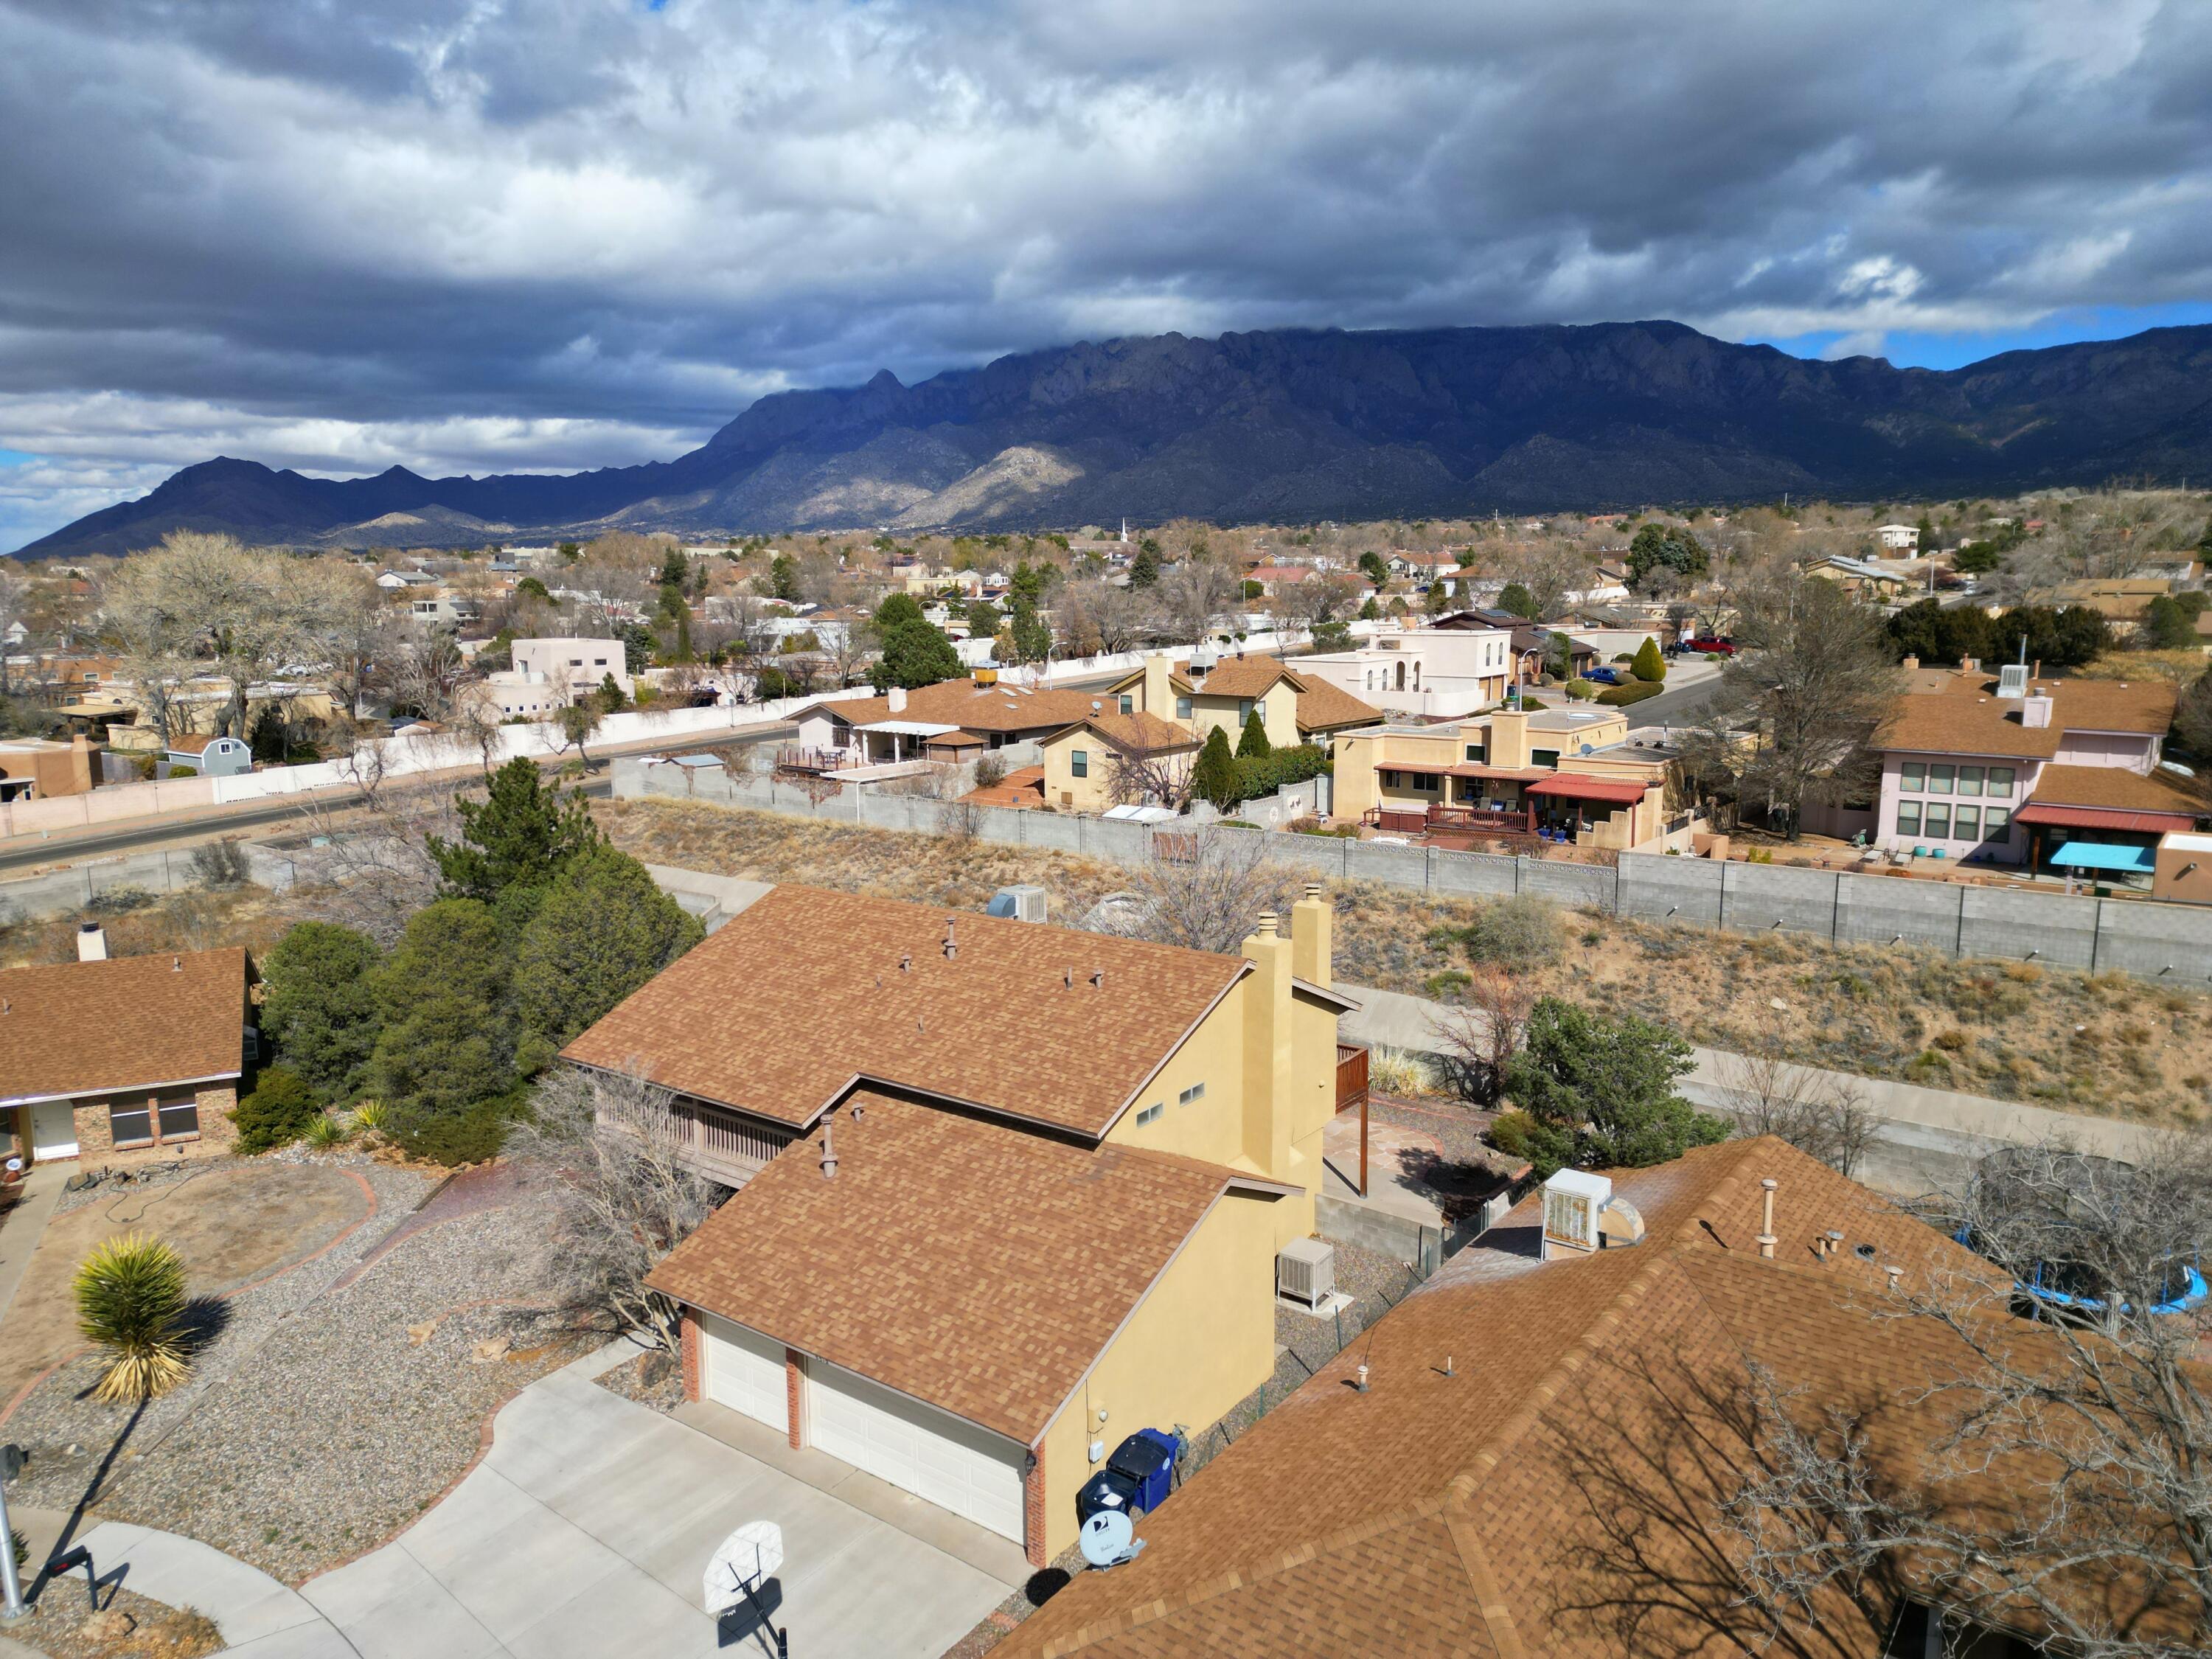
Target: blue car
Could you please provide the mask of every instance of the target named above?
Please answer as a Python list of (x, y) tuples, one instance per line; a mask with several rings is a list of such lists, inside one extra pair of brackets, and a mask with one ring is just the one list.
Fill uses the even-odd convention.
[(1186, 1449), (1182, 1435), (1145, 1428), (1127, 1437), (1109, 1458), (1105, 1466), (1080, 1488), (1077, 1497), (1079, 1525), (1103, 1510), (1127, 1512), (1133, 1523), (1159, 1505), (1170, 1491), (1174, 1468)]
[(1609, 685), (1616, 685), (1621, 683), (1620, 671), (1609, 665), (1589, 669), (1583, 677), (1591, 682)]

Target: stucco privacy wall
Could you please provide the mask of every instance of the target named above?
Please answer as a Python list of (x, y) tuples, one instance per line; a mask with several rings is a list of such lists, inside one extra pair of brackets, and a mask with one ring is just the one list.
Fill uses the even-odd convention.
[[(1640, 854), (1620, 854), (1617, 867), (1421, 848), (1273, 831), (1233, 830), (1220, 833), (1261, 837), (1285, 862), (1324, 877), (1375, 880), (1421, 890), (1498, 896), (1528, 891), (1573, 906), (1670, 924), (1755, 932), (1781, 928), (1846, 943), (1924, 945), (1954, 954), (2026, 960), (2196, 984), (2212, 982), (2212, 908), (1998, 889), (1906, 878)], [(614, 791), (618, 797), (666, 796), (872, 826), (919, 830), (945, 827), (956, 813), (985, 840), (1045, 847), (1127, 865), (1149, 857), (1152, 831), (1144, 825), (1015, 809), (951, 807), (930, 799), (848, 790), (815, 804), (799, 788), (767, 778), (684, 769), (623, 757), (614, 763)]]

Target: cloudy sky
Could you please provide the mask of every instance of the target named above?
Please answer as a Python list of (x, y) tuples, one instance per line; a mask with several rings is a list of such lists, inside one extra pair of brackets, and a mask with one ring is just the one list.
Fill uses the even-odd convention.
[(0, 549), (14, 545), (217, 453), (321, 473), (562, 470), (673, 456), (768, 390), (936, 370), (1071, 338), (1296, 325), (1493, 324), (1663, 317), (1800, 352), (1951, 366), (2009, 348), (2212, 319), (2212, 3), (2177, 0), (0, 0)]

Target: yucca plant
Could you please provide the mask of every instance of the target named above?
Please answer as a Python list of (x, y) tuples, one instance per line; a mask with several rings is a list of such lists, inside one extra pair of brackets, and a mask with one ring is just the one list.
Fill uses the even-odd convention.
[(1369, 1082), (1370, 1089), (1380, 1094), (1401, 1097), (1421, 1093), (1429, 1082), (1428, 1066), (1420, 1060), (1407, 1050), (1379, 1046), (1370, 1049), (1369, 1058)]
[(354, 1128), (364, 1133), (383, 1136), (388, 1133), (390, 1119), (388, 1110), (380, 1101), (362, 1101), (353, 1109), (351, 1118)]
[(319, 1114), (309, 1124), (303, 1138), (309, 1146), (318, 1149), (327, 1149), (342, 1145), (349, 1138), (347, 1127), (337, 1119), (327, 1114)]
[(80, 1333), (110, 1355), (109, 1368), (94, 1391), (94, 1397), (107, 1402), (138, 1401), (164, 1394), (184, 1380), (191, 1369), (183, 1332), (186, 1298), (185, 1263), (174, 1247), (149, 1235), (135, 1232), (102, 1243), (80, 1265), (73, 1282)]

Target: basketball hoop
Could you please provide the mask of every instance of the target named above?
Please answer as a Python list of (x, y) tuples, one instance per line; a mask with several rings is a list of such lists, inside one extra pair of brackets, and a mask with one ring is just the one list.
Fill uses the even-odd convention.
[(773, 1635), (778, 1659), (787, 1659), (787, 1630), (775, 1628), (757, 1593), (781, 1566), (785, 1553), (780, 1526), (769, 1521), (744, 1522), (726, 1539), (711, 1557), (702, 1578), (704, 1610), (719, 1620), (743, 1607), (750, 1608), (763, 1630)]

